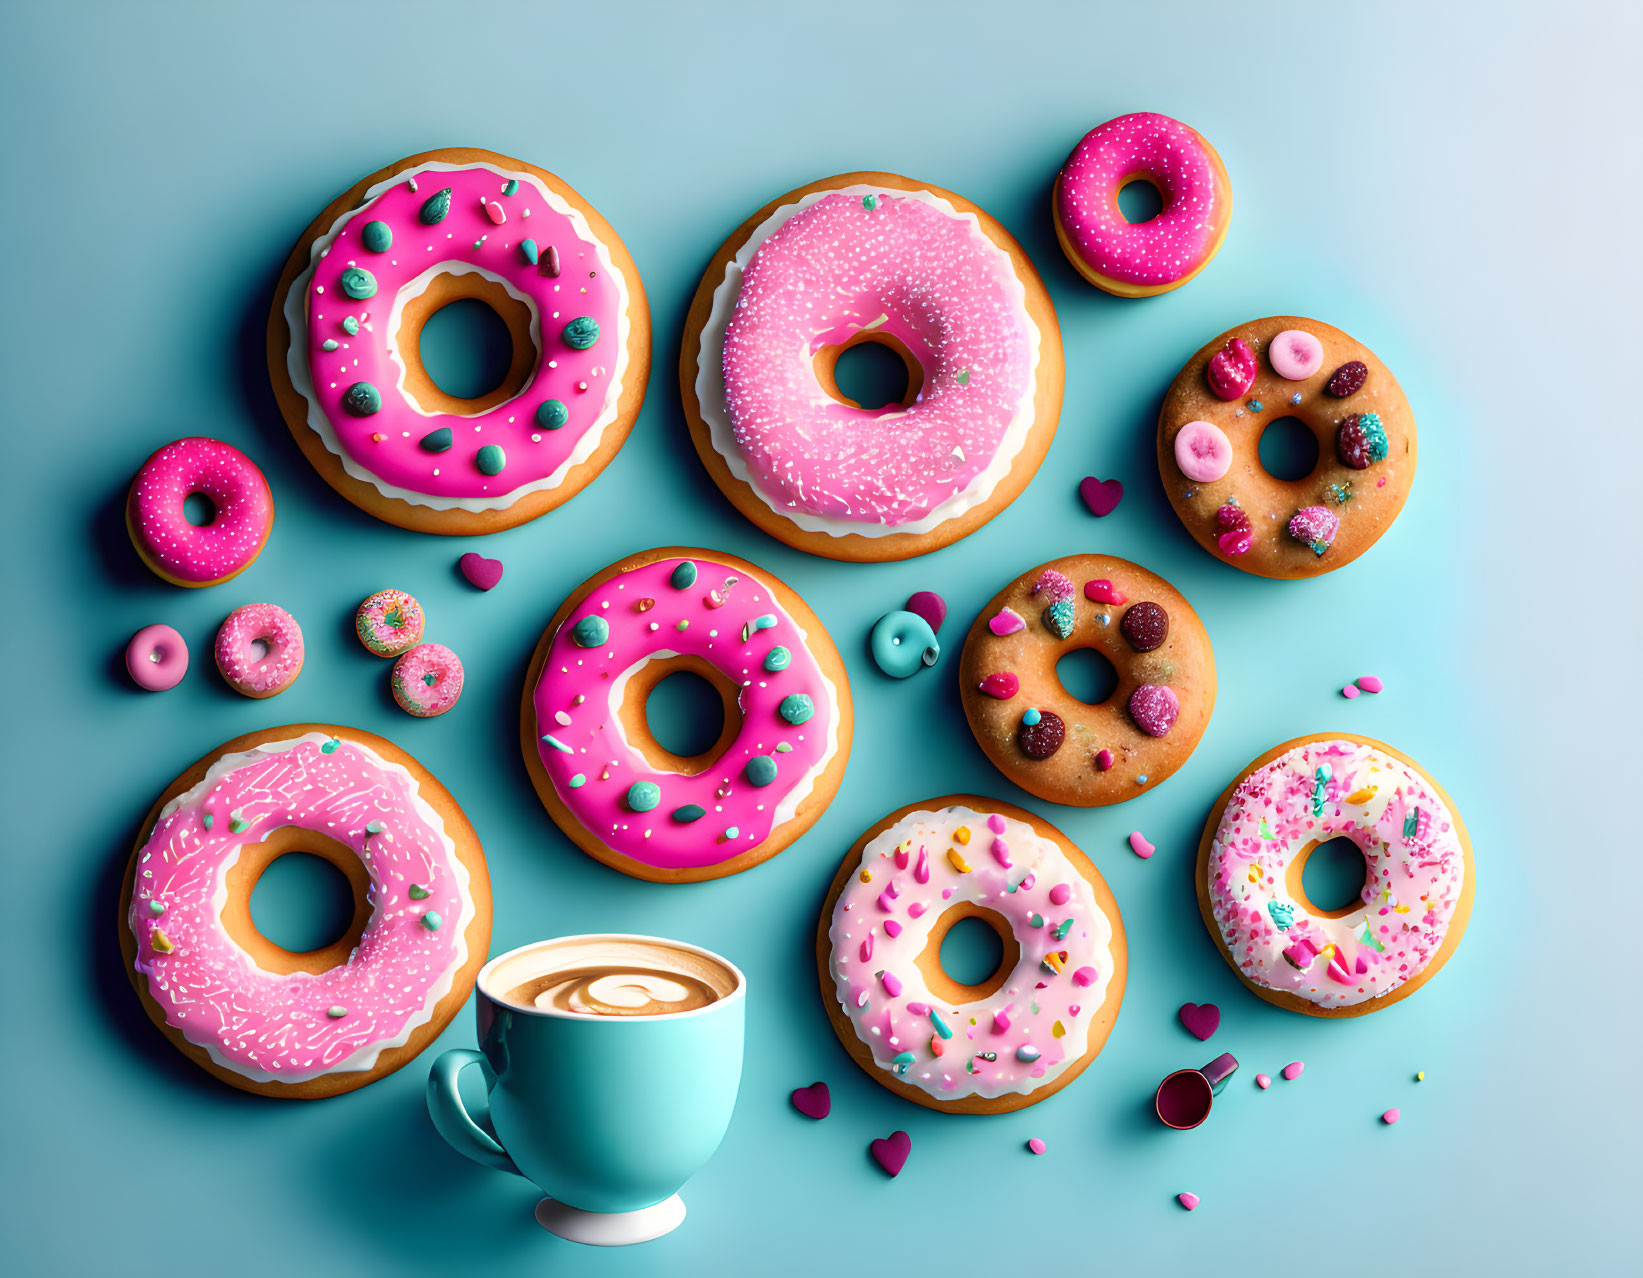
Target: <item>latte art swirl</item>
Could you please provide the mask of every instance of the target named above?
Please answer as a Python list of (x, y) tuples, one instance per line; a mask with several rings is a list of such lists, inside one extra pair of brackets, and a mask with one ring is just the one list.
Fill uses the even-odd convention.
[(503, 959), (487, 980), (486, 991), (515, 1007), (555, 1014), (607, 1017), (662, 1016), (696, 1011), (730, 997), (738, 987), (739, 975), (714, 956), (666, 941), (643, 937), (589, 936), (546, 942)]
[(650, 1016), (694, 1010), (709, 1005), (720, 996), (712, 986), (685, 973), (601, 967), (592, 967), (552, 972), (523, 983), (506, 994), (507, 1001), (523, 1006), (600, 1016)]

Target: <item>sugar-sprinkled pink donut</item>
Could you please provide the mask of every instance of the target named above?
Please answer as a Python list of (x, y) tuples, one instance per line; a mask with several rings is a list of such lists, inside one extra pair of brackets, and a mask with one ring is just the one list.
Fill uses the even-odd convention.
[[(1157, 113), (1134, 113), (1111, 120), (1088, 133), (1070, 155), (1057, 178), (1053, 206), (1057, 236), (1069, 260), (1087, 280), (1111, 294), (1132, 297), (1152, 296), (1180, 287), (1203, 269), (1218, 251), (1229, 224), (1232, 202), (1231, 184), (1218, 154), (1200, 134), (1181, 122)], [(1118, 193), (1125, 185), (1138, 180), (1150, 182), (1161, 193), (1162, 211), (1142, 223), (1129, 223), (1119, 206)]]
[(398, 589), (384, 589), (376, 592), (363, 601), (356, 612), (355, 627), (357, 636), (364, 647), (375, 655), (387, 658), (397, 657), (420, 643), (424, 631), (425, 619), (422, 606), (412, 595)]
[(394, 698), (403, 710), (416, 717), (433, 717), (445, 713), (457, 703), (463, 687), (464, 671), (461, 661), (451, 649), (438, 643), (423, 643), (400, 656), (392, 670), (391, 685)]
[[(203, 437), (187, 437), (157, 449), (142, 465), (127, 496), (126, 517), (128, 532), (140, 558), (153, 572), (174, 585), (201, 588), (229, 580), (245, 570), (257, 557), (268, 538), (274, 515), (272, 495), (262, 472), (247, 456), (226, 443)], [(204, 496), (214, 507), (208, 523), (196, 527), (186, 516), (184, 503), (189, 496)]]
[[(1445, 795), (1418, 767), (1379, 743), (1359, 738), (1322, 736), (1289, 743), (1245, 770), (1213, 817), (1199, 871), (1201, 899), (1226, 956), (1246, 983), (1271, 1002), (1315, 1014), (1359, 1015), (1396, 1001), (1421, 983), (1448, 955), (1464, 926), (1469, 907), (1469, 843)], [(1350, 839), (1363, 853), (1367, 871), (1361, 899), (1340, 910), (1320, 910), (1306, 897), (1300, 871), (1313, 846), (1340, 837)]]
[(274, 605), (263, 603), (238, 608), (227, 617), (218, 632), (214, 648), (215, 661), (222, 676), (235, 691), (255, 699), (271, 697), (287, 689), (300, 674), (304, 659), (304, 643), (300, 627), (291, 614)]
[[(293, 1095), (325, 1095), (365, 1083), (384, 1068), (378, 1057), (406, 1044), (420, 1027), (441, 1016), (441, 1005), (468, 966), (469, 927), (479, 909), (488, 917), (488, 887), (472, 884), (464, 856), (481, 857), (470, 830), (446, 825), (447, 795), (425, 795), (415, 774), (357, 741), (296, 729), (299, 735), (219, 757), (194, 786), (167, 802), (136, 854), (126, 926), (134, 943), (134, 978), (167, 1027), (207, 1054), (214, 1069), (237, 1083), (311, 1085)], [(369, 918), (345, 962), (324, 971), (270, 970), (236, 940), (223, 907), (228, 873), (249, 849), (287, 828), (306, 830), (342, 844), (363, 863), (368, 877)]]
[(139, 687), (148, 691), (166, 691), (178, 684), (187, 672), (189, 660), (187, 645), (180, 634), (169, 625), (155, 624), (143, 628), (134, 635), (127, 647), (125, 657), (128, 672)]

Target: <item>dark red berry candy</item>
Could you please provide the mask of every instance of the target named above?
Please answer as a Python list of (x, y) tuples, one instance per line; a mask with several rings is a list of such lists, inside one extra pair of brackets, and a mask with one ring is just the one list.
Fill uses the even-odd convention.
[(1139, 602), (1126, 609), (1120, 621), (1120, 629), (1126, 639), (1138, 652), (1149, 652), (1161, 646), (1167, 636), (1169, 624), (1168, 615), (1163, 607), (1153, 602)]
[(1228, 502), (1219, 508), (1216, 515), (1218, 530), (1222, 532), (1233, 532), (1248, 531), (1251, 525), (1246, 511), (1240, 506)]
[(1338, 398), (1345, 398), (1357, 392), (1364, 384), (1368, 371), (1366, 365), (1360, 361), (1352, 361), (1339, 366), (1331, 376), (1325, 387), (1327, 393)]
[(1366, 470), (1374, 461), (1372, 444), (1361, 424), (1361, 414), (1351, 414), (1342, 420), (1338, 428), (1336, 439), (1336, 451), (1342, 463), (1355, 470)]
[(1035, 760), (1047, 759), (1062, 746), (1065, 736), (1064, 722), (1052, 712), (1043, 711), (1037, 723), (1029, 725), (1024, 722), (1019, 727), (1017, 739), (1019, 747), (1026, 756)]

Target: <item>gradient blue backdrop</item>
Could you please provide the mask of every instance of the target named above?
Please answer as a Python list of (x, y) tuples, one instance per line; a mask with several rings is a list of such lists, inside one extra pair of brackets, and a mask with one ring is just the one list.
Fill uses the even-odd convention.
[[(801, 5), (8, 5), (0, 59), (5, 265), (5, 786), (16, 806), (5, 840), (5, 1125), (0, 1212), (13, 1273), (929, 1273), (954, 1264), (1027, 1271), (1274, 1273), (1324, 1264), (1360, 1273), (1618, 1271), (1637, 1263), (1635, 1024), (1636, 919), (1635, 772), (1638, 95), (1636, 10), (1509, 6), (939, 5), (828, 3)], [(575, 1249), (534, 1226), (530, 1188), (448, 1152), (424, 1116), (425, 1059), (360, 1093), (320, 1104), (275, 1104), (216, 1085), (167, 1047), (141, 1015), (114, 948), (116, 888), (136, 826), (154, 796), (199, 753), (242, 731), (302, 719), (336, 720), (391, 736), (443, 778), (481, 831), (498, 889), (494, 950), (565, 931), (629, 929), (675, 934), (733, 955), (753, 981), (743, 1098), (724, 1147), (687, 1189), (690, 1219), (666, 1241), (614, 1254)], [(877, 166), (959, 190), (1001, 218), (1037, 261), (1057, 304), (1069, 358), (1065, 409), (1051, 456), (1023, 498), (968, 541), (907, 564), (844, 567), (778, 546), (738, 518), (703, 475), (683, 428), (674, 381), (681, 319), (705, 258), (750, 209), (815, 176)], [(463, 143), (532, 158), (573, 182), (619, 229), (642, 269), (655, 316), (655, 368), (642, 420), (608, 473), (560, 512), (480, 544), (411, 535), (359, 515), (311, 474), (273, 407), (262, 356), (269, 291), (293, 240), (332, 195), (398, 155)], [(845, 651), (859, 711), (855, 747), (840, 796), (803, 842), (757, 872), (699, 887), (659, 887), (621, 877), (578, 854), (541, 812), (518, 759), (515, 719), (523, 667), (540, 629), (570, 586), (622, 553), (666, 541), (721, 546), (767, 565), (811, 601)], [(951, 1118), (901, 1103), (850, 1065), (821, 1012), (811, 951), (815, 909), (838, 860), (862, 827), (904, 802), (966, 788), (1029, 804), (1091, 852), (1121, 901), (1132, 953), (1128, 997), (1107, 1051), (1077, 1086), (1006, 1118)], [(1450, 967), (1417, 998), (1357, 1022), (1320, 1023), (1257, 1002), (1218, 958), (1199, 921), (1188, 870), (1207, 804), (1246, 760), (1289, 735), (1334, 727), (1388, 738), (1428, 766), (1453, 794), (1476, 839), (1478, 888), (1471, 930)], [(1421, 421), (1421, 470), (1407, 511), (1375, 550), (1343, 572), (1292, 585), (1245, 577), (1201, 553), (1170, 514), (1154, 473), (1152, 424), (1161, 392), (1187, 354), (1229, 324), (1277, 311), (1317, 315), (1363, 338), (1398, 372)], [(1222, 693), (1203, 745), (1173, 781), (1117, 810), (1067, 811), (1023, 798), (973, 748), (954, 696), (955, 648), (976, 608), (1024, 565), (1089, 549), (1136, 558), (1182, 588), (1212, 631)], [(1237, 192), (1231, 235), (1198, 282), (1153, 302), (1114, 301), (1078, 281), (1055, 246), (1046, 201), (1054, 171), (1085, 129), (1138, 108), (1178, 115), (1215, 141)], [(266, 468), (280, 513), (266, 554), (233, 584), (194, 593), (167, 587), (138, 566), (120, 524), (124, 488), (149, 450), (186, 432), (231, 440)], [(461, 705), (435, 722), (404, 717), (348, 627), (357, 600), (389, 583), (413, 590), (469, 672)], [(233, 696), (210, 668), (209, 639), (229, 608), (261, 599), (289, 607), (306, 627), (308, 666), (294, 689), (268, 703)], [(941, 666), (901, 685), (879, 676), (863, 650), (870, 621), (924, 587), (951, 604)], [(1204, 1129), (1170, 1134), (1145, 1112), (1155, 1079), (1222, 1049), (1245, 1062)], [(153, 620), (183, 631), (196, 665), (176, 692), (139, 694), (119, 669), (126, 636)], [(867, 1161), (866, 1142), (898, 1127), (913, 1134), (912, 1160), (893, 1183)], [(1125, 503), (1098, 523), (1074, 494), (1083, 474), (1123, 479)], [(833, 1085), (834, 1115), (815, 1125), (788, 1108), (787, 1090), (819, 1077)], [(470, 547), (507, 562), (500, 589), (474, 593), (453, 570)], [(1201, 1046), (1174, 1019), (1183, 999), (1221, 1004), (1222, 1030)], [(1384, 676), (1387, 693), (1346, 703), (1335, 689), (1362, 672)], [(1251, 1079), (1298, 1057), (1306, 1076), (1258, 1093)], [(1124, 844), (1139, 827), (1160, 849), (1143, 863)], [(473, 1043), (466, 1010), (438, 1046)]]

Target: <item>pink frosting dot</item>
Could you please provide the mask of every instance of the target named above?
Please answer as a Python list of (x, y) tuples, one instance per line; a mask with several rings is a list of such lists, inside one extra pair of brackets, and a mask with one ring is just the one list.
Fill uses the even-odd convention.
[(1226, 434), (1210, 422), (1193, 421), (1182, 427), (1175, 437), (1174, 450), (1177, 465), (1187, 479), (1199, 483), (1215, 482), (1225, 476), (1231, 467), (1232, 449)]
[(1320, 370), (1323, 362), (1323, 348), (1318, 338), (1302, 330), (1285, 330), (1274, 338), (1269, 347), (1269, 358), (1275, 372), (1287, 380), (1299, 381), (1309, 379)]

